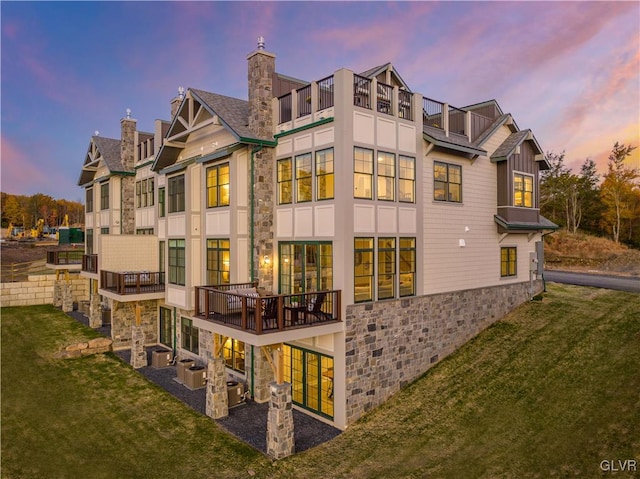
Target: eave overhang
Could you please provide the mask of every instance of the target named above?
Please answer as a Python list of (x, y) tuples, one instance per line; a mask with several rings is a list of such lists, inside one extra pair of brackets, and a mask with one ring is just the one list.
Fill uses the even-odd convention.
[(498, 227), (499, 233), (533, 233), (545, 231), (554, 231), (559, 229), (560, 227), (554, 223), (542, 216), (538, 222), (526, 222), (508, 221), (499, 215), (494, 215), (494, 219)]

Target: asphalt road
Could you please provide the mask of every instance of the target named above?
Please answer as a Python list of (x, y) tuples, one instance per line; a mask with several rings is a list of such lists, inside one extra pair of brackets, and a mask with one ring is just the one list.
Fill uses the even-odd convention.
[(623, 291), (640, 293), (640, 278), (636, 277), (624, 277), (595, 274), (568, 272), (544, 270), (544, 281), (551, 282), (603, 288)]

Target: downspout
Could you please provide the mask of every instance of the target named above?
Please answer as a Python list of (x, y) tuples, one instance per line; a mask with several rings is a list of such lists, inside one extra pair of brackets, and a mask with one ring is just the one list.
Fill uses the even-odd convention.
[(254, 345), (251, 345), (251, 376), (252, 374), (251, 381), (251, 385), (250, 394), (251, 398), (254, 398), (254, 393), (255, 373), (254, 368), (255, 364), (254, 359)]
[(175, 360), (177, 349), (177, 309), (178, 308), (174, 307), (173, 316), (174, 320), (173, 321), (173, 352), (174, 362)]

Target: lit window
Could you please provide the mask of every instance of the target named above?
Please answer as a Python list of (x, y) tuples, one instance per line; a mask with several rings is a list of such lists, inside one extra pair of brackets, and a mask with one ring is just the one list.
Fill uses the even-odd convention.
[(292, 191), (293, 187), (292, 174), (292, 158), (286, 158), (284, 159), (278, 160), (277, 167), (278, 199), (278, 204), (291, 204), (293, 199)]
[(415, 295), (416, 256), (416, 238), (400, 238), (399, 264), (400, 296), (402, 297)]
[(354, 243), (354, 301), (357, 302), (369, 301), (373, 300), (374, 259), (374, 242), (373, 238), (355, 238)]
[(399, 202), (415, 203), (415, 158), (401, 155), (399, 157)]
[(378, 238), (378, 299), (387, 299), (395, 297), (396, 259), (395, 238)]
[(462, 201), (461, 166), (439, 162), (434, 162), (434, 199), (437, 201), (455, 202), (459, 203)]
[(207, 239), (207, 285), (230, 284), (230, 241), (227, 239)]
[(517, 247), (501, 247), (501, 277), (508, 277), (517, 275)]
[(229, 172), (229, 163), (223, 164), (207, 168), (207, 208), (215, 207), (229, 206), (229, 185), (230, 181)]
[(312, 157), (310, 152), (302, 155), (296, 156), (296, 202), (299, 203), (312, 201)]
[(334, 198), (334, 151), (332, 147), (331, 148), (316, 152), (316, 173), (317, 199), (320, 200), (330, 199)]
[(378, 152), (377, 161), (377, 200), (395, 201), (395, 154), (383, 152)]
[(530, 175), (514, 173), (514, 206), (533, 208), (533, 177)]
[(372, 199), (373, 179), (373, 150), (356, 147), (354, 149), (354, 198)]

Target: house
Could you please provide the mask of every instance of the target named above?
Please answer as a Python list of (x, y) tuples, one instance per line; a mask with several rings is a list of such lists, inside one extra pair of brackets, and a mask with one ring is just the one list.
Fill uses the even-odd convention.
[(248, 57), (248, 101), (194, 88), (181, 89), (171, 103), (171, 121), (156, 121), (153, 133), (140, 132), (129, 114), (121, 120), (121, 139), (92, 137), (78, 183), (86, 192), (86, 249), (81, 274), (90, 281), (92, 324), (99, 324), (101, 309), (110, 309), (114, 348), (131, 347), (133, 325), (142, 329), (146, 345), (162, 344), (178, 356), (206, 364), (211, 357), (224, 356), (227, 376), (243, 382), (255, 401), (267, 402), (273, 378), (272, 351), (281, 351), (281, 373), (291, 385), (293, 406), (344, 429), (492, 323), (541, 290), (542, 235), (557, 227), (539, 214), (538, 172), (549, 167), (531, 130), (524, 130), (493, 100), (458, 108), (412, 91), (391, 63), (358, 73), (343, 68), (321, 79), (307, 82), (275, 72), (275, 56), (260, 44)]

